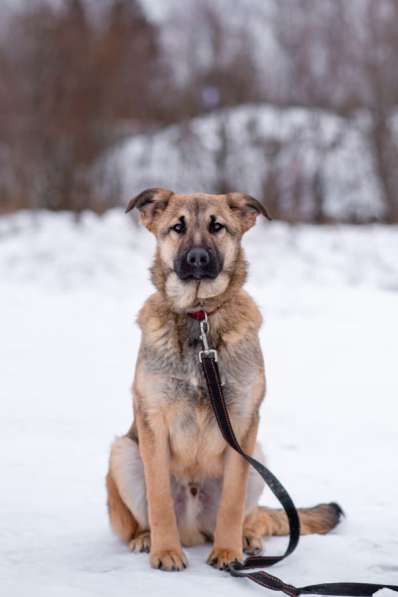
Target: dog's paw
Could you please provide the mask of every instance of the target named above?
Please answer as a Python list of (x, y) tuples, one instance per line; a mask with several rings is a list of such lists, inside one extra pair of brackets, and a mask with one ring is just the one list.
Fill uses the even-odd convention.
[(139, 553), (145, 552), (149, 553), (151, 544), (150, 531), (143, 531), (131, 540), (129, 544), (129, 548), (132, 552)]
[(207, 562), (208, 564), (221, 570), (227, 568), (231, 564), (235, 562), (243, 562), (243, 555), (242, 551), (232, 549), (224, 548), (213, 547), (208, 557)]
[(252, 555), (258, 555), (262, 553), (263, 549), (263, 542), (261, 537), (255, 536), (249, 533), (245, 533), (243, 536), (243, 550), (245, 554)]
[(166, 571), (180, 571), (186, 568), (188, 564), (187, 559), (185, 555), (182, 550), (178, 549), (166, 549), (150, 553), (150, 563), (153, 568), (160, 569)]

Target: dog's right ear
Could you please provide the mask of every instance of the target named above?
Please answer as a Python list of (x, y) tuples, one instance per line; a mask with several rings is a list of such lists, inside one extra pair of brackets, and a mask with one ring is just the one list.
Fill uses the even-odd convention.
[(153, 231), (155, 221), (157, 217), (167, 206), (169, 200), (173, 193), (172, 191), (161, 188), (151, 188), (143, 191), (135, 197), (130, 200), (125, 211), (127, 213), (136, 207), (140, 213), (140, 220), (149, 230)]
[(272, 220), (264, 204), (254, 198), (250, 195), (238, 192), (228, 193), (226, 196), (229, 207), (236, 213), (239, 215), (243, 232), (245, 232), (249, 229), (256, 223), (256, 219), (259, 214), (263, 214), (268, 220)]

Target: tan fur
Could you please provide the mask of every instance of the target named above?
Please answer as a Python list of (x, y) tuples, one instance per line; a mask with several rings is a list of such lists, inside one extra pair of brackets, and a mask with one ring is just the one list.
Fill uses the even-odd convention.
[[(209, 315), (211, 345), (218, 351), (228, 410), (237, 439), (248, 454), (255, 452), (259, 409), (265, 393), (264, 363), (258, 337), (262, 319), (256, 304), (242, 288), (246, 277), (246, 264), (240, 242), (242, 236), (255, 222), (258, 212), (266, 215), (265, 208), (250, 196), (238, 193), (223, 195), (178, 195), (164, 189), (148, 189), (132, 200), (127, 210), (138, 207), (141, 221), (157, 237), (157, 247), (151, 276), (157, 291), (144, 304), (138, 316), (142, 337), (133, 385), (134, 407), (134, 423), (126, 437), (117, 439), (113, 444), (107, 481), (109, 510), (112, 528), (135, 551), (150, 551), (150, 565), (167, 570), (180, 570), (188, 564), (180, 544), (191, 545), (214, 541), (208, 562), (220, 568), (243, 558), (243, 552), (256, 553), (262, 548), (262, 536), (287, 533), (288, 527), (284, 513), (257, 506), (261, 491), (257, 478), (249, 474), (247, 463), (225, 443), (215, 422), (198, 361), (198, 323), (188, 316), (189, 312), (204, 308)], [(222, 269), (214, 279), (179, 279), (175, 267), (177, 257), (191, 247), (203, 245), (222, 258)], [(331, 504), (300, 511), (303, 533), (325, 533), (338, 522), (338, 509)], [(174, 228), (182, 218), (185, 224), (184, 234), (179, 234)], [(216, 233), (210, 228), (213, 220), (224, 226)], [(138, 497), (143, 495), (147, 497), (144, 507)], [(130, 471), (130, 463), (134, 463), (134, 473)]]
[(186, 565), (186, 559), (181, 549), (177, 526), (170, 491), (170, 464), (169, 453), (167, 449), (167, 428), (161, 414), (151, 413), (152, 417), (148, 419), (140, 408), (137, 414), (137, 424), (140, 441), (140, 446), (144, 467), (148, 503), (151, 534), (151, 547), (150, 560), (153, 567), (158, 567), (159, 563), (168, 568), (171, 566), (180, 569)]
[(108, 511), (113, 531), (124, 541), (127, 542), (131, 540), (138, 531), (138, 524), (130, 510), (127, 507), (121, 498), (115, 482), (112, 476), (111, 469), (106, 476), (106, 484), (108, 499)]

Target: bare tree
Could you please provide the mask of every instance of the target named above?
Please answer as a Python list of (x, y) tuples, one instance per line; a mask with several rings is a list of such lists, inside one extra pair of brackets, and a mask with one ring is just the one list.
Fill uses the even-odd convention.
[[(358, 110), (365, 110), (370, 118), (368, 137), (373, 157), (375, 173), (382, 189), (386, 221), (391, 223), (398, 222), (398, 176), (396, 166), (398, 157), (397, 134), (393, 126), (394, 116), (397, 112), (398, 96), (398, 76), (395, 62), (398, 51), (398, 3), (394, 0), (354, 0), (347, 2), (340, 0), (304, 0), (298, 3), (281, 0), (276, 5), (274, 27), (274, 33), (283, 52), (288, 84), (285, 90), (284, 101), (288, 105), (301, 105), (311, 109), (321, 108), (336, 112), (348, 118)], [(318, 160), (320, 168), (314, 180), (315, 202), (314, 220), (324, 221), (324, 209), (322, 197), (322, 160)], [(319, 141), (318, 146), (319, 156), (325, 155), (327, 148), (321, 143), (322, 134), (316, 117), (312, 122), (312, 129)]]
[(151, 83), (155, 77), (159, 52), (155, 27), (148, 22), (138, 2), (129, 0), (107, 0), (107, 13), (101, 27), (96, 27), (89, 18), (83, 0), (63, 0), (61, 7), (54, 7), (43, 0), (39, 0), (14, 17), (1, 62), (0, 72), (6, 91), (0, 97), (4, 110), (2, 114), (6, 122), (4, 144), (11, 150), (14, 173), (19, 186), (14, 195), (24, 198), (25, 205), (79, 211), (87, 207), (101, 211), (107, 207), (106, 198), (94, 196), (90, 176), (91, 170), (98, 157), (119, 138), (156, 118), (155, 103), (155, 91)]
[(366, 81), (366, 91), (371, 119), (371, 123), (369, 135), (374, 159), (375, 167), (383, 192), (385, 208), (385, 218), (388, 223), (398, 223), (398, 174), (397, 169), (398, 157), (397, 132), (393, 127), (394, 114), (397, 117), (398, 93), (398, 76), (396, 66), (396, 58), (398, 54), (398, 4), (393, 0), (381, 0), (376, 3), (368, 1), (364, 11), (364, 27), (365, 33), (358, 57), (358, 62)]

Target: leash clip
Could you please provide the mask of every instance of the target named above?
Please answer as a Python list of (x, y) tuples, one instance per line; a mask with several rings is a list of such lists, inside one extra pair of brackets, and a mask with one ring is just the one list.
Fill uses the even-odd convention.
[(200, 322), (200, 332), (201, 330), (200, 338), (204, 349), (199, 352), (199, 360), (201, 364), (204, 357), (209, 357), (213, 358), (217, 363), (218, 359), (218, 352), (214, 349), (210, 349), (207, 335), (209, 331), (209, 324), (208, 317), (206, 312), (204, 312), (204, 318)]

